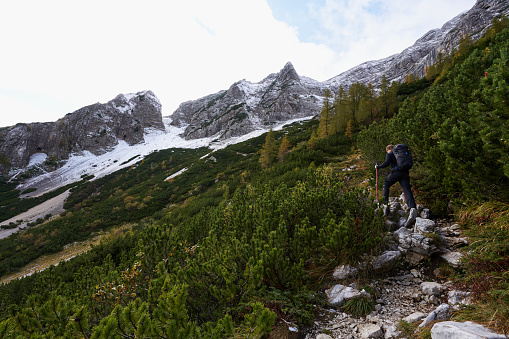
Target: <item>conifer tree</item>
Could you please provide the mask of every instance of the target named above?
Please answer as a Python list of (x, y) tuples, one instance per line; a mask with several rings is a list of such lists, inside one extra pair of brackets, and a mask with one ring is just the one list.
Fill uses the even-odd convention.
[(310, 138), (307, 143), (307, 149), (312, 149), (316, 146), (318, 139), (317, 133), (315, 128), (312, 132)]
[(283, 162), (284, 160), (285, 155), (289, 152), (290, 152), (290, 143), (289, 143), (287, 135), (285, 135), (282, 140), (279, 149), (278, 154), (278, 158), (280, 162)]
[(390, 117), (394, 114), (396, 106), (397, 90), (398, 85), (395, 81), (390, 85), (385, 75), (383, 75), (381, 85), (379, 99), (381, 110), (382, 115), (385, 117)]
[(365, 118), (361, 121), (370, 123), (374, 121), (377, 115), (376, 111), (377, 109), (377, 96), (376, 91), (372, 83), (368, 83), (364, 96), (363, 101), (361, 104), (361, 109), (365, 111), (362, 116)]
[(263, 168), (267, 168), (271, 166), (272, 162), (273, 164), (277, 157), (278, 150), (274, 133), (271, 128), (267, 134), (264, 145), (261, 151), (261, 155), (259, 161)]
[(350, 119), (347, 124), (347, 129), (346, 127), (345, 135), (349, 137), (350, 140), (353, 144), (353, 127), (354, 121), (351, 119)]
[(343, 131), (345, 130), (347, 125), (348, 119), (348, 97), (346, 91), (342, 85), (340, 85), (339, 89), (334, 101), (334, 121), (333, 125), (336, 132)]
[(349, 89), (348, 94), (348, 102), (349, 110), (348, 108), (349, 113), (348, 120), (352, 120), (358, 124), (361, 122), (361, 118), (360, 105), (366, 91), (366, 85), (357, 82), (352, 84)]
[(331, 135), (331, 124), (333, 112), (332, 108), (331, 97), (331, 93), (329, 89), (326, 89), (324, 96), (324, 100), (322, 109), (320, 117), (320, 121), (318, 129), (318, 138), (323, 138), (327, 137)]

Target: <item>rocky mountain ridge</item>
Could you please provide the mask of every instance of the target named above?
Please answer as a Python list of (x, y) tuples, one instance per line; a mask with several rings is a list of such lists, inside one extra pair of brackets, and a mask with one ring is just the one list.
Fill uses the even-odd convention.
[(0, 172), (6, 173), (10, 168), (22, 168), (27, 166), (34, 157), (41, 159), (49, 166), (61, 160), (68, 159), (70, 155), (86, 151), (99, 155), (110, 151), (121, 139), (131, 146), (144, 141), (144, 130), (148, 128), (160, 130), (165, 129), (162, 119), (161, 104), (152, 91), (145, 91), (134, 94), (120, 94), (112, 100), (104, 104), (98, 103), (84, 107), (63, 117), (55, 122), (25, 124), (21, 123), (13, 126), (0, 129), (0, 153), (2, 160), (0, 164)]
[[(241, 79), (228, 89), (194, 100), (183, 102), (170, 117), (172, 126), (183, 129), (181, 136), (187, 140), (207, 138), (214, 140), (223, 140), (244, 135), (257, 130), (267, 130), (274, 124), (294, 119), (317, 116), (321, 111), (324, 93), (328, 89), (335, 93), (341, 84), (346, 88), (356, 82), (378, 86), (384, 74), (388, 81), (401, 81), (410, 73), (422, 78), (426, 67), (434, 63), (440, 53), (446, 53), (458, 45), (460, 39), (468, 34), (475, 40), (486, 31), (494, 17), (509, 13), (509, 6), (506, 0), (478, 0), (473, 8), (455, 17), (440, 28), (428, 32), (413, 45), (402, 52), (381, 60), (366, 62), (326, 81), (321, 82), (299, 75), (289, 61), (280, 72), (271, 74), (257, 84)], [(55, 122), (23, 124), (0, 129), (0, 173), (5, 174), (14, 169), (24, 169), (36, 158), (46, 165), (46, 170), (51, 170), (59, 167), (59, 161), (68, 159), (70, 155), (86, 151), (99, 155), (109, 151), (123, 139), (128, 145), (141, 144), (145, 139), (145, 130), (151, 128), (165, 132), (161, 114), (161, 103), (150, 90), (133, 94), (121, 94), (106, 104), (96, 104), (84, 107)]]
[(347, 88), (352, 84), (358, 82), (366, 84), (370, 83), (376, 87), (380, 86), (383, 74), (389, 82), (393, 81), (402, 82), (408, 74), (413, 74), (417, 79), (426, 76), (426, 67), (435, 64), (440, 54), (444, 56), (458, 46), (462, 38), (469, 36), (474, 41), (478, 40), (486, 31), (494, 18), (509, 14), (509, 3), (505, 0), (477, 0), (476, 4), (469, 10), (458, 15), (446, 23), (442, 27), (430, 31), (425, 34), (412, 45), (401, 52), (380, 60), (365, 62), (324, 82), (330, 88), (335, 92), (342, 85)]
[(438, 29), (431, 30), (402, 52), (381, 60), (365, 62), (324, 82), (320, 82), (298, 75), (291, 63), (287, 63), (279, 73), (272, 74), (256, 84), (244, 80), (234, 83), (229, 89), (194, 100), (182, 103), (172, 116), (174, 126), (185, 127), (184, 138), (193, 139), (213, 136), (222, 139), (244, 134), (262, 126), (266, 127), (277, 121), (305, 116), (314, 116), (320, 113), (325, 90), (329, 89), (332, 93), (336, 93), (341, 85), (347, 89), (353, 83), (371, 84), (379, 88), (384, 74), (389, 82), (395, 81), (402, 82), (408, 74), (412, 74), (419, 78), (425, 76), (426, 67), (434, 64), (441, 53), (445, 55), (458, 46), (462, 38), (469, 35), (473, 41), (482, 36), (495, 17), (509, 13), (509, 6), (506, 0), (478, 0), (472, 9), (457, 16)]
[(324, 87), (317, 81), (299, 76), (289, 61), (280, 72), (271, 74), (257, 84), (244, 80), (234, 83), (229, 89), (195, 100), (184, 102), (179, 107), (171, 116), (173, 125), (180, 127), (185, 126), (184, 139), (194, 139), (214, 136), (223, 139), (242, 135), (259, 128), (268, 128), (271, 124), (292, 119), (315, 115), (321, 109)]

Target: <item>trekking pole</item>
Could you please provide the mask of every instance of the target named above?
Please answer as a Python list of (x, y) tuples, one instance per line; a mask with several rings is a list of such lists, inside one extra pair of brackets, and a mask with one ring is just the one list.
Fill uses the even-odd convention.
[(375, 203), (378, 203), (378, 168), (376, 168), (376, 190), (375, 199)]

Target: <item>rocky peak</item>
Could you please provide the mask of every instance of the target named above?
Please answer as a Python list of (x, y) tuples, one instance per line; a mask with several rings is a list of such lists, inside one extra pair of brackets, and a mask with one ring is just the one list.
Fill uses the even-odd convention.
[(272, 73), (258, 83), (252, 83), (245, 80), (238, 81), (227, 90), (198, 99), (184, 103), (172, 114), (173, 125), (186, 127), (183, 136), (188, 139), (207, 137), (227, 138), (244, 134), (262, 126), (267, 126), (275, 122), (280, 122), (300, 117), (316, 115), (320, 113), (323, 93), (329, 88), (334, 94), (342, 84), (346, 89), (353, 83), (371, 84), (376, 87), (380, 86), (384, 74), (389, 82), (395, 81), (402, 82), (409, 73), (421, 78), (425, 76), (426, 67), (435, 63), (440, 53), (447, 53), (459, 45), (460, 39), (469, 34), (474, 41), (483, 34), (494, 18), (509, 11), (506, 0), (478, 0), (474, 7), (450, 20), (441, 27), (427, 32), (411, 46), (400, 53), (377, 61), (368, 61), (324, 82), (318, 82), (312, 79), (300, 76), (289, 61), (278, 73)]
[(325, 89), (312, 79), (300, 77), (289, 61), (278, 73), (273, 73), (258, 83), (254, 83), (244, 80), (236, 82), (226, 91), (222, 91), (215, 94), (181, 104), (171, 117), (173, 125), (186, 127), (183, 137), (190, 139), (209, 137), (216, 137), (222, 139), (242, 135), (261, 127), (268, 126), (274, 123), (307, 116), (311, 116), (320, 112), (321, 98)]
[(97, 103), (84, 107), (66, 115), (55, 122), (43, 123), (21, 124), (11, 127), (7, 127), (0, 130), (0, 156), (2, 160), (0, 164), (0, 172), (6, 173), (11, 168), (23, 168), (28, 165), (31, 157), (36, 153), (45, 153), (50, 163), (56, 163), (60, 160), (67, 159), (71, 154), (86, 151), (96, 154), (103, 154), (117, 145), (120, 139), (131, 145), (136, 144), (144, 141), (144, 130), (150, 128), (164, 130), (161, 113), (161, 104), (152, 91), (143, 91), (133, 94), (121, 94), (105, 104)]
[(277, 78), (281, 81), (295, 81), (300, 82), (300, 78), (293, 66), (291, 62), (287, 62), (284, 67), (279, 73)]
[(507, 6), (507, 2), (503, 0), (477, 0), (475, 7), (481, 9), (485, 10), (489, 10), (493, 8), (495, 8), (504, 2)]

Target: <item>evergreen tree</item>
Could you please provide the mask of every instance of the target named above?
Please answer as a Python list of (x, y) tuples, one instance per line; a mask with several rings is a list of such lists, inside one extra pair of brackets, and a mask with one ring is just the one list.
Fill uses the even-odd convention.
[(353, 83), (350, 87), (348, 93), (348, 121), (353, 120), (353, 123), (359, 124), (361, 120), (360, 111), (360, 105), (366, 91), (366, 85), (359, 83)]
[(316, 129), (313, 129), (312, 133), (311, 134), (310, 138), (307, 143), (307, 149), (314, 149), (318, 141), (318, 137)]

